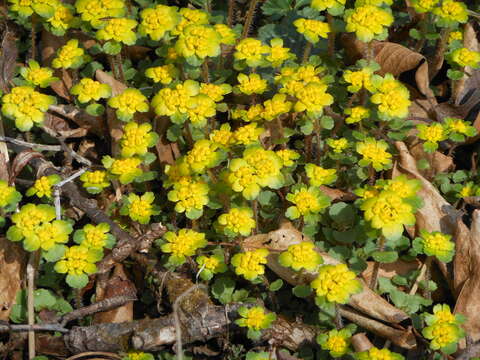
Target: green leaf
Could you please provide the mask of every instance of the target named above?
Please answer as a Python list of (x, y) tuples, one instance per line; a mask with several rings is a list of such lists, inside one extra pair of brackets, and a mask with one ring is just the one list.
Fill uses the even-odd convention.
[(47, 252), (43, 252), (42, 255), (44, 259), (50, 262), (55, 262), (59, 260), (64, 254), (66, 250), (67, 247), (64, 245), (57, 244), (48, 251)]
[(304, 125), (301, 125), (300, 130), (304, 135), (309, 135), (313, 132), (314, 126), (313, 122), (311, 120), (307, 119), (300, 123)]
[(398, 253), (394, 251), (376, 251), (371, 254), (375, 261), (382, 263), (390, 263), (395, 262), (398, 258)]
[(430, 280), (428, 282), (424, 280), (423, 280), (419, 282), (419, 287), (422, 289), (427, 290), (431, 292), (437, 290), (438, 286), (437, 285), (434, 281)]
[(107, 41), (103, 46), (103, 50), (106, 54), (111, 55), (116, 55), (120, 53), (122, 48), (122, 47), (121, 43), (114, 41)]
[(378, 280), (378, 287), (381, 295), (382, 294), (387, 293), (391, 293), (392, 291), (396, 291), (397, 289), (392, 283), (390, 279), (383, 277), (379, 277)]
[(271, 283), (269, 287), (269, 290), (274, 292), (279, 290), (283, 285), (283, 280), (281, 279), (277, 279), (277, 280)]
[(305, 298), (311, 295), (312, 293), (312, 289), (310, 286), (306, 285), (296, 285), (292, 290), (293, 294), (298, 297), (301, 298)]
[(268, 191), (261, 191), (259, 194), (258, 198), (258, 202), (263, 206), (273, 205), (273, 203), (277, 200), (277, 196), (274, 192), (270, 191), (266, 190)]
[(91, 104), (86, 107), (86, 111), (89, 115), (94, 116), (100, 116), (104, 114), (105, 109), (103, 105), (96, 103), (92, 103), (94, 104)]
[(465, 74), (461, 71), (449, 69), (447, 72), (447, 77), (451, 79), (452, 80), (457, 80), (461, 79), (464, 75)]
[(458, 183), (460, 183), (465, 181), (468, 179), (468, 175), (466, 171), (462, 170), (459, 170), (454, 173), (452, 177), (453, 182)]
[(227, 304), (232, 301), (232, 297), (235, 287), (235, 281), (229, 277), (225, 276), (218, 276), (215, 280), (211, 288), (212, 294), (215, 298), (223, 304)]
[(76, 275), (69, 275), (71, 274), (67, 275), (66, 280), (67, 284), (73, 288), (80, 288), (78, 289), (85, 287), (88, 283), (88, 277), (86, 274)]
[(410, 29), (409, 33), (410, 37), (416, 40), (420, 40), (421, 39), (421, 35), (419, 31), (418, 30), (413, 28), (414, 29)]
[(350, 225), (355, 222), (356, 214), (355, 208), (351, 205), (344, 202), (339, 202), (332, 205), (329, 209), (329, 214), (333, 221), (339, 224), (346, 225)]
[(272, 15), (277, 17), (284, 16), (291, 10), (292, 10), (291, 5), (293, 1), (294, 0), (267, 0), (261, 8), (264, 14), (268, 16), (272, 16)]
[(17, 292), (16, 298), (16, 302), (17, 303), (12, 306), (12, 310), (10, 314), (10, 320), (15, 323), (22, 323), (26, 321), (27, 317), (27, 295), (25, 290), (21, 290)]
[(322, 116), (320, 120), (320, 124), (323, 129), (329, 130), (333, 129), (334, 125), (334, 121), (332, 117), (328, 116)]
[(55, 296), (48, 290), (44, 289), (38, 289), (34, 291), (34, 306), (36, 311), (39, 311), (43, 309), (49, 309), (53, 307), (57, 301)]

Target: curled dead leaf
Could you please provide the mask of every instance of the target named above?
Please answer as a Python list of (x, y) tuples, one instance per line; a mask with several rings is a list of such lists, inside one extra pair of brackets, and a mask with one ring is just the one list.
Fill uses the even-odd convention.
[(460, 217), (457, 221), (454, 235), (455, 245), (455, 256), (453, 262), (454, 275), (453, 280), (455, 295), (458, 296), (463, 286), (470, 275), (471, 267), (471, 256), (476, 254), (470, 252), (474, 240), (471, 236), (470, 231)]
[(355, 352), (361, 352), (366, 351), (373, 347), (374, 346), (370, 341), (366, 335), (366, 333), (362, 332), (363, 333), (358, 333), (354, 335), (351, 337), (351, 341), (352, 347), (353, 347)]
[(0, 237), (0, 320), (7, 321), (9, 320), (9, 316), (16, 299), (17, 292), (21, 289), (22, 277), (25, 265), (25, 253), (18, 244), (12, 242), (3, 237)]

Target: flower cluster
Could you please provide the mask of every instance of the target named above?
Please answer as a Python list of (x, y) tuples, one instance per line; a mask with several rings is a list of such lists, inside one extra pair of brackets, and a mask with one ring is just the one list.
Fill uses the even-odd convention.
[(344, 304), (348, 302), (351, 295), (358, 293), (362, 290), (362, 286), (359, 280), (356, 279), (356, 275), (351, 271), (348, 268), (345, 264), (340, 264), (336, 265), (325, 265), (320, 267), (317, 278), (309, 284), (315, 291), (317, 296), (324, 299), (329, 302)]
[(109, 187), (110, 183), (107, 176), (107, 172), (102, 170), (96, 170), (94, 171), (87, 171), (80, 176), (80, 178), (82, 185), (88, 193), (93, 194), (97, 194), (103, 191), (103, 189)]
[(341, 357), (346, 354), (350, 351), (350, 345), (352, 333), (348, 328), (344, 328), (340, 330), (331, 330), (326, 333), (321, 334), (317, 336), (317, 341), (320, 345), (323, 350), (329, 351), (330, 356), (335, 357), (333, 358)]
[(455, 315), (451, 313), (449, 306), (444, 304), (436, 304), (433, 309), (433, 314), (425, 314), (424, 318), (427, 325), (422, 331), (423, 336), (429, 340), (430, 340), (430, 348), (433, 350), (440, 350), (445, 353), (450, 354), (456, 351), (456, 345), (459, 340), (465, 336), (464, 330), (460, 326), (465, 320), (464, 316), (457, 314)]
[(255, 221), (253, 218), (253, 211), (249, 208), (244, 207), (242, 208), (234, 208), (230, 209), (227, 213), (220, 215), (217, 221), (221, 228), (224, 233), (228, 236), (234, 236), (239, 235), (246, 236), (250, 235), (253, 228), (255, 228)]
[(138, 89), (128, 88), (118, 95), (110, 98), (108, 101), (108, 105), (116, 110), (116, 114), (120, 120), (125, 121), (131, 120), (136, 112), (147, 112), (149, 108), (148, 100)]
[(131, 157), (135, 155), (144, 156), (148, 151), (148, 149), (156, 144), (158, 140), (158, 135), (150, 130), (152, 130), (152, 126), (148, 123), (139, 124), (135, 122), (128, 122), (123, 128), (123, 133), (122, 137), (120, 141), (121, 151), (121, 155), (126, 158)]
[(379, 349), (375, 347), (373, 347), (368, 350), (361, 352), (355, 354), (355, 359), (358, 360), (404, 360), (403, 356), (397, 353), (393, 352), (386, 348), (382, 349)]
[(314, 243), (305, 241), (298, 244), (290, 245), (287, 250), (281, 253), (278, 258), (279, 263), (283, 266), (287, 267), (291, 267), (293, 270), (298, 271), (302, 269), (309, 271), (314, 271), (319, 265), (323, 263), (323, 260), (321, 256), (315, 249)]
[(37, 179), (33, 185), (33, 186), (28, 189), (26, 193), (27, 196), (31, 196), (35, 195), (40, 198), (44, 197), (51, 198), (52, 196), (52, 187), (61, 181), (61, 177), (58, 175), (51, 175), (47, 176), (43, 176)]
[(387, 35), (387, 29), (393, 22), (393, 17), (390, 10), (367, 4), (368, 5), (359, 6), (354, 9), (350, 9), (345, 11), (344, 19), (346, 23), (346, 31), (351, 32), (355, 32), (356, 37), (363, 42), (369, 42), (374, 39), (381, 40), (385, 39)]
[(440, 233), (442, 232), (428, 232), (422, 229), (420, 232), (420, 237), (416, 238), (413, 243), (413, 247), (420, 252), (425, 254), (429, 256), (433, 256), (437, 257), (440, 261), (449, 262), (452, 260), (455, 250), (455, 245), (451, 239), (451, 235)]
[(111, 249), (115, 243), (115, 237), (110, 233), (110, 225), (107, 223), (101, 223), (97, 225), (89, 224), (85, 225), (82, 229), (75, 231), (73, 238), (76, 243), (89, 249), (99, 250), (103, 250), (104, 248)]
[(248, 280), (255, 280), (258, 276), (263, 275), (265, 270), (264, 266), (267, 262), (267, 257), (269, 254), (269, 250), (262, 248), (258, 249), (235, 254), (232, 259), (231, 262), (235, 269), (235, 273), (242, 276)]
[(249, 338), (254, 339), (258, 339), (261, 335), (261, 331), (270, 327), (272, 322), (276, 320), (276, 316), (275, 313), (265, 313), (265, 309), (261, 307), (257, 306), (249, 308), (243, 306), (238, 309), (238, 312), (241, 317), (234, 322), (241, 327), (248, 327), (248, 334)]
[(205, 234), (188, 229), (180, 229), (177, 233), (169, 231), (163, 237), (165, 241), (161, 246), (162, 252), (171, 254), (169, 257), (169, 262), (174, 265), (182, 265), (186, 260), (186, 256), (193, 256), (197, 250), (206, 246), (208, 241), (205, 238)]
[(120, 215), (128, 215), (132, 220), (136, 221), (141, 224), (148, 224), (151, 217), (160, 213), (159, 207), (153, 204), (155, 197), (152, 192), (147, 192), (140, 196), (134, 194), (130, 194), (124, 198), (124, 203), (120, 211)]

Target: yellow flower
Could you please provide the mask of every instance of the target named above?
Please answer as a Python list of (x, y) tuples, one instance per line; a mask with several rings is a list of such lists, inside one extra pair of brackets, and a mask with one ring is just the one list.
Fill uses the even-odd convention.
[(214, 131), (210, 133), (209, 137), (212, 142), (218, 145), (223, 148), (227, 148), (234, 143), (234, 136), (233, 132), (232, 132), (229, 124), (221, 124), (220, 129), (214, 130)]
[(308, 41), (314, 44), (318, 42), (320, 38), (328, 38), (328, 34), (331, 30), (329, 24), (321, 21), (310, 19), (301, 18), (294, 21), (293, 24), (296, 28), (299, 33), (303, 34)]
[(324, 107), (333, 104), (333, 97), (325, 91), (328, 89), (326, 84), (318, 82), (309, 82), (306, 86), (302, 87), (295, 92), (295, 95), (298, 100), (295, 105), (293, 109), (297, 112), (307, 111), (307, 113), (321, 113)]
[(108, 169), (110, 173), (118, 178), (121, 184), (126, 184), (130, 183), (140, 176), (144, 172), (138, 167), (142, 162), (142, 160), (138, 158), (134, 157), (122, 159), (113, 159), (107, 156), (102, 159), (104, 166)]
[(14, 241), (19, 241), (25, 238), (30, 238), (34, 236), (38, 228), (38, 227), (55, 219), (55, 208), (46, 204), (37, 205), (29, 203), (30, 204), (23, 205), (17, 213), (13, 214), (11, 218), (14, 225), (10, 226), (6, 235), (9, 240)]
[(337, 177), (336, 170), (334, 169), (325, 169), (321, 167), (314, 164), (308, 163), (305, 167), (306, 174), (309, 179), (311, 185), (314, 186), (328, 185), (336, 181)]
[(195, 25), (188, 25), (181, 34), (175, 46), (176, 51), (187, 59), (190, 57), (194, 56), (200, 59), (204, 59), (207, 57), (217, 57), (220, 53), (220, 36), (214, 29), (214, 28), (208, 25)]
[(251, 308), (241, 307), (239, 308), (238, 313), (242, 317), (234, 322), (241, 327), (246, 327), (250, 330), (258, 331), (269, 328), (272, 322), (276, 319), (276, 315), (273, 313), (265, 313), (265, 309), (259, 306), (256, 306)]
[(33, 14), (33, 0), (10, 0), (8, 1), (12, 4), (10, 6), (9, 4), (9, 9), (18, 13), (20, 16), (25, 18)]
[(204, 182), (191, 180), (184, 180), (174, 184), (174, 189), (168, 192), (168, 201), (176, 202), (175, 209), (176, 212), (181, 213), (185, 212), (187, 217), (191, 219), (195, 219), (201, 216), (203, 212), (203, 208), (209, 201), (208, 195), (209, 189), (208, 185)]
[(179, 22), (180, 18), (177, 7), (161, 5), (157, 5), (153, 8), (148, 8), (141, 11), (140, 15), (142, 19), (138, 29), (139, 34), (143, 36), (149, 36), (153, 40), (157, 41), (163, 38), (166, 32), (172, 31)]
[(119, 119), (123, 121), (127, 121), (133, 118), (133, 115), (137, 112), (146, 112), (149, 110), (149, 106), (147, 98), (137, 89), (131, 88), (126, 88), (123, 92), (116, 96), (109, 99), (108, 101), (108, 105), (113, 108), (116, 109), (116, 113)]
[(370, 117), (370, 110), (362, 106), (357, 106), (355, 107), (346, 109), (344, 112), (346, 113), (344, 114), (350, 115), (345, 120), (346, 123), (349, 124), (360, 122), (360, 121), (369, 117)]
[(265, 110), (263, 105), (261, 104), (257, 104), (249, 107), (245, 114), (243, 114), (242, 119), (247, 122), (251, 122), (258, 121), (262, 120), (262, 116)]
[(345, 6), (346, 0), (312, 0), (311, 4), (310, 6), (314, 9), (315, 9), (319, 11), (328, 10), (329, 13), (333, 15), (340, 15), (343, 11)]
[(333, 358), (341, 357), (351, 350), (349, 349), (352, 333), (348, 329), (344, 328), (340, 330), (335, 329), (317, 336), (317, 341), (321, 346), (323, 350), (329, 351), (330, 356), (335, 357)]
[(224, 257), (222, 253), (218, 254), (215, 254), (209, 257), (202, 255), (196, 258), (196, 261), (202, 270), (200, 272), (200, 277), (204, 280), (208, 281), (212, 278), (214, 274), (218, 273), (222, 273), (227, 272), (228, 268), (224, 261)]
[(299, 159), (300, 155), (297, 151), (289, 149), (282, 149), (277, 151), (276, 152), (276, 153), (281, 159), (284, 167), (290, 167), (295, 165), (296, 164), (295, 160)]
[(20, 69), (20, 73), (22, 76), (30, 85), (39, 86), (42, 88), (48, 87), (51, 83), (59, 79), (53, 76), (53, 70), (48, 68), (42, 67), (37, 62), (33, 60), (29, 60), (28, 67), (23, 67)]
[(89, 78), (82, 78), (79, 83), (73, 86), (70, 90), (71, 94), (76, 95), (80, 103), (86, 103), (92, 100), (97, 101), (103, 98), (107, 98), (111, 96), (111, 89), (110, 85), (101, 83), (97, 81), (93, 80)]
[(235, 273), (242, 276), (248, 280), (252, 280), (256, 279), (259, 275), (263, 275), (265, 270), (264, 264), (268, 263), (266, 258), (269, 254), (268, 250), (264, 248), (261, 248), (250, 251), (247, 251), (243, 253), (238, 253), (233, 256), (231, 262), (235, 269)]
[(155, 197), (152, 192), (145, 192), (143, 195), (139, 196), (135, 194), (129, 194), (124, 200), (124, 204), (121, 209), (120, 212), (121, 215), (128, 215), (132, 220), (136, 221), (141, 224), (149, 224), (151, 216), (158, 215), (160, 212), (158, 207), (153, 204)]
[(248, 145), (256, 143), (259, 141), (259, 136), (265, 132), (265, 129), (262, 127), (257, 127), (257, 123), (252, 123), (238, 128), (233, 134), (233, 138), (236, 144), (244, 145)]
[(284, 179), (281, 169), (283, 164), (281, 159), (273, 151), (264, 149), (260, 146), (251, 146), (244, 151), (243, 156), (244, 160), (251, 166), (254, 168), (255, 172), (256, 180), (261, 187), (269, 187), (274, 189), (278, 189), (283, 185)]
[(255, 168), (249, 164), (243, 159), (234, 159), (230, 162), (228, 176), (228, 181), (232, 189), (236, 192), (241, 192), (244, 198), (248, 200), (252, 200), (256, 198), (260, 191), (260, 186), (258, 183), (258, 177)]
[(89, 57), (85, 53), (83, 49), (78, 47), (78, 39), (72, 39), (67, 42), (64, 46), (57, 50), (57, 55), (52, 61), (52, 67), (57, 69), (62, 68), (66, 69), (71, 68), (76, 69), (80, 67)]
[(381, 181), (377, 181), (377, 184), (380, 184), (383, 190), (391, 191), (397, 194), (403, 198), (410, 198), (415, 197), (420, 190), (421, 190), (422, 186), (420, 181), (415, 179), (410, 179), (405, 175), (400, 175), (390, 180), (384, 181), (386, 182)]
[(452, 260), (455, 250), (455, 244), (451, 240), (451, 235), (440, 233), (442, 232), (428, 232), (422, 229), (420, 231), (420, 237), (414, 240), (414, 249), (419, 250), (429, 256), (435, 256), (440, 260), (444, 262), (449, 262)]
[(229, 84), (222, 84), (202, 83), (200, 86), (200, 93), (206, 95), (212, 100), (215, 102), (219, 102), (223, 100), (224, 99), (224, 95), (228, 94), (231, 92), (232, 88)]
[(181, 35), (185, 32), (187, 27), (191, 25), (205, 25), (209, 23), (209, 14), (204, 11), (197, 9), (191, 9), (186, 7), (180, 9), (179, 13), (181, 16), (180, 21), (172, 32), (172, 35)]
[(383, 235), (388, 239), (398, 239), (402, 234), (404, 225), (409, 226), (415, 224), (414, 207), (409, 203), (399, 194), (389, 191), (382, 191), (377, 196), (366, 199), (362, 204), (361, 208), (364, 212), (365, 219), (370, 222), (370, 223), (373, 228), (381, 230)]
[(95, 263), (102, 258), (102, 251), (87, 248), (83, 246), (72, 246), (66, 250), (63, 256), (54, 266), (55, 271), (62, 274), (67, 273), (66, 282), (71, 286), (75, 288), (81, 288), (87, 285), (88, 281), (88, 275), (95, 273), (97, 270)]
[(148, 148), (154, 146), (157, 142), (159, 137), (155, 132), (151, 132), (152, 126), (148, 123), (138, 124), (134, 122), (130, 122), (123, 127), (123, 133), (122, 137), (120, 141), (121, 151), (121, 155), (124, 157), (131, 157), (135, 155), (143, 156), (148, 152)]
[(258, 94), (262, 94), (268, 89), (267, 80), (263, 79), (259, 74), (254, 73), (247, 75), (240, 73), (237, 77), (239, 84), (237, 87), (241, 92), (247, 95)]
[(106, 21), (100, 30), (98, 30), (96, 35), (97, 39), (107, 41), (112, 40), (128, 45), (134, 45), (137, 38), (134, 30), (137, 25), (137, 21), (132, 19), (124, 18), (114, 18)]
[(168, 232), (163, 236), (166, 241), (161, 247), (161, 250), (166, 253), (170, 253), (169, 262), (175, 265), (180, 265), (184, 263), (187, 256), (193, 256), (197, 249), (205, 247), (207, 245), (207, 241), (205, 238), (205, 234), (188, 229), (180, 229), (177, 234), (173, 232)]
[(373, 347), (368, 350), (358, 353), (355, 354), (355, 359), (360, 360), (404, 360), (404, 357), (402, 355), (392, 352), (389, 350), (385, 348), (386, 349), (379, 349), (375, 347)]
[(448, 44), (451, 44), (454, 40), (463, 41), (463, 32), (461, 31), (451, 31), (449, 34), (448, 40)]
[(267, 121), (271, 121), (281, 115), (290, 111), (292, 107), (292, 103), (289, 101), (287, 101), (287, 94), (275, 94), (272, 99), (265, 101), (263, 104), (264, 109), (262, 113), (262, 118)]
[(377, 88), (377, 92), (370, 98), (371, 102), (378, 105), (379, 117), (384, 120), (390, 120), (396, 118), (404, 118), (408, 116), (409, 111), (409, 107), (411, 103), (409, 99), (409, 91), (402, 83), (397, 80), (395, 80), (391, 74), (388, 74), (383, 78), (378, 77), (373, 81)]
[(355, 32), (357, 38), (364, 42), (369, 42), (374, 39), (381, 40), (385, 39), (387, 35), (386, 27), (388, 27), (392, 24), (394, 19), (391, 12), (379, 7), (371, 5), (366, 5), (350, 9), (345, 11), (344, 19), (346, 23), (346, 32)]
[(283, 40), (280, 38), (275, 38), (270, 41), (270, 52), (266, 59), (268, 61), (272, 64), (273, 67), (278, 67), (282, 65), (287, 60), (295, 58), (295, 55), (291, 53), (289, 48), (283, 46)]
[(187, 112), (188, 117), (192, 125), (197, 128), (201, 128), (205, 127), (207, 123), (207, 119), (216, 115), (216, 105), (214, 101), (208, 96), (204, 94), (199, 94), (196, 96), (191, 98)]
[(9, 186), (7, 182), (3, 180), (0, 180), (0, 207), (4, 208), (4, 210), (10, 211), (11, 209), (10, 208), (15, 206), (19, 202), (21, 198), (21, 194), (17, 191), (16, 190), (14, 186)]
[(287, 250), (281, 253), (278, 258), (279, 263), (283, 266), (290, 267), (297, 272), (303, 268), (309, 271), (315, 271), (318, 266), (324, 262), (321, 256), (315, 249), (315, 244), (308, 241), (304, 241), (298, 244), (290, 245)]
[(456, 343), (464, 336), (464, 332), (459, 326), (455, 324), (439, 322), (427, 327), (422, 330), (422, 334), (428, 339), (431, 340), (430, 347), (432, 350), (436, 350), (444, 348)]
[(329, 147), (333, 150), (334, 153), (340, 153), (347, 149), (349, 145), (348, 140), (345, 138), (340, 138), (338, 139), (327, 139), (327, 143)]
[(32, 187), (27, 190), (26, 195), (29, 196), (37, 195), (40, 198), (44, 197), (51, 198), (52, 196), (52, 187), (61, 181), (61, 177), (58, 175), (51, 175), (47, 176), (43, 176), (37, 179)]
[(93, 27), (97, 28), (105, 22), (102, 19), (109, 17), (120, 17), (125, 14), (126, 6), (123, 0), (77, 0), (75, 5), (77, 12), (81, 14), (81, 19), (85, 21), (90, 22)]
[(25, 238), (24, 245), (25, 250), (30, 251), (34, 251), (41, 249), (45, 251), (49, 251), (58, 245), (67, 243), (69, 239), (69, 235), (73, 230), (72, 226), (69, 222), (61, 220), (55, 220), (51, 222), (46, 222), (37, 227), (33, 235)]
[(89, 193), (94, 194), (100, 193), (106, 187), (110, 186), (110, 183), (107, 178), (107, 172), (100, 170), (93, 171), (88, 171), (84, 173), (80, 176), (80, 180), (82, 181), (82, 185)]
[(460, 48), (453, 51), (451, 55), (451, 60), (458, 65), (462, 67), (468, 66), (474, 68), (478, 68), (480, 65), (480, 52), (470, 50), (466, 48)]
[(306, 223), (312, 223), (318, 220), (318, 215), (326, 209), (330, 204), (330, 200), (318, 187), (308, 187), (302, 184), (300, 184), (292, 187), (291, 192), (287, 194), (286, 199), (295, 205), (289, 207), (285, 214), (288, 218), (293, 220), (303, 216)]
[(463, 316), (459, 314), (452, 314), (451, 310), (449, 306), (445, 304), (436, 304), (433, 309), (433, 314), (426, 314), (425, 321), (428, 325), (432, 325), (438, 323), (443, 323), (456, 324), (462, 322)]
[(238, 37), (238, 36), (235, 31), (226, 25), (224, 24), (215, 24), (214, 27), (215, 31), (220, 35), (220, 41), (222, 44), (229, 45), (234, 45)]
[(55, 7), (54, 14), (46, 20), (52, 27), (54, 32), (55, 32), (59, 35), (64, 35), (65, 31), (77, 24), (77, 19), (74, 15), (74, 11), (72, 7), (68, 5), (68, 6), (63, 5), (59, 5)]
[(152, 79), (156, 83), (160, 83), (164, 85), (168, 85), (175, 79), (179, 76), (179, 70), (172, 64), (168, 64), (166, 65), (148, 68), (145, 72), (145, 76)]
[(151, 104), (154, 109), (156, 114), (160, 116), (166, 115), (175, 118), (180, 117), (188, 111), (192, 103), (192, 98), (199, 94), (200, 85), (196, 81), (190, 80), (186, 80), (185, 82), (178, 84), (173, 88), (163, 88), (153, 97)]
[(369, 67), (365, 67), (356, 71), (346, 70), (343, 76), (344, 80), (350, 84), (347, 88), (347, 90), (353, 93), (357, 92), (363, 88), (371, 92), (375, 91), (375, 88), (372, 82), (372, 77), (374, 70)]
[(460, 23), (466, 23), (468, 20), (468, 10), (466, 5), (464, 2), (452, 0), (443, 0), (440, 6), (434, 6), (433, 13), (439, 17), (437, 24), (439, 26), (449, 27), (453, 27)]
[(109, 233), (110, 229), (110, 225), (107, 223), (102, 223), (95, 225), (89, 224), (85, 225), (82, 229), (78, 230), (74, 233), (74, 241), (82, 246), (90, 249), (101, 250), (105, 248), (111, 249), (115, 242), (115, 237)]
[(425, 141), (424, 145), (424, 149), (428, 152), (434, 152), (438, 147), (438, 142), (448, 139), (448, 134), (444, 125), (439, 123), (434, 123), (430, 125), (422, 124), (417, 125), (418, 134), (418, 138)]
[(378, 141), (373, 138), (367, 138), (362, 142), (358, 142), (356, 146), (356, 151), (364, 157), (359, 161), (359, 166), (367, 166), (371, 164), (376, 171), (379, 171), (387, 169), (391, 166), (391, 159), (392, 155), (387, 151), (388, 145), (385, 141), (381, 140)]
[(431, 12), (435, 7), (439, 5), (439, 0), (412, 0), (411, 4), (412, 4), (416, 12), (420, 13)]
[(447, 132), (452, 133), (456, 133), (465, 136), (475, 136), (477, 133), (477, 129), (468, 122), (457, 118), (453, 118), (447, 117), (443, 119), (445, 124), (446, 130)]
[(244, 38), (236, 45), (234, 55), (235, 60), (240, 61), (244, 60), (248, 66), (253, 67), (257, 67), (263, 64), (265, 59), (265, 56), (269, 54), (270, 50), (268, 46), (262, 44), (260, 40), (252, 38)]
[(140, 351), (129, 351), (126, 357), (122, 358), (122, 360), (154, 360), (154, 356), (152, 354)]
[(192, 149), (187, 153), (184, 159), (184, 163), (188, 166), (188, 172), (196, 173), (200, 174), (205, 173), (206, 170), (217, 166), (222, 159), (222, 155), (218, 150), (218, 146), (213, 142), (206, 139), (202, 139), (195, 142)]
[(464, 186), (462, 188), (457, 195), (457, 198), (463, 198), (472, 196), (476, 196), (475, 195), (477, 191), (477, 187), (474, 184), (473, 182), (469, 182)]
[(333, 302), (341, 304), (346, 304), (349, 300), (350, 296), (360, 292), (362, 288), (360, 281), (356, 279), (355, 273), (349, 270), (346, 264), (340, 264), (336, 265), (325, 265), (320, 267), (317, 278), (309, 285), (316, 291), (316, 296), (323, 297), (329, 302)]
[(219, 216), (218, 221), (224, 233), (228, 236), (235, 236), (239, 234), (243, 236), (247, 236), (251, 234), (252, 229), (255, 228), (255, 221), (253, 218), (253, 211), (249, 208), (244, 207), (238, 208), (234, 207), (226, 213)]

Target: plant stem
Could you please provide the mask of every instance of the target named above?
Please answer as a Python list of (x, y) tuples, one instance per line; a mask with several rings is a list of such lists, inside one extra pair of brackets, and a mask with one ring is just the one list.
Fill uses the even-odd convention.
[(339, 304), (337, 303), (335, 303), (335, 316), (334, 320), (335, 324), (337, 330), (339, 330), (343, 328), (343, 323), (340, 311)]
[(119, 73), (120, 80), (122, 83), (126, 83), (125, 77), (123, 69), (123, 62), (121, 52), (120, 50), (120, 53), (117, 54), (116, 57)]
[(321, 138), (321, 131), (322, 129), (318, 119), (319, 118), (315, 119), (315, 131), (317, 146), (317, 164), (320, 165), (320, 160), (322, 155)]
[(248, 36), (255, 12), (255, 9), (259, 1), (260, 0), (251, 0), (249, 8), (247, 12), (241, 38), (242, 39), (246, 38)]
[(228, 7), (227, 24), (230, 28), (231, 27), (233, 26), (234, 16), (235, 4), (235, 0), (229, 0), (228, 3)]
[(256, 235), (259, 231), (258, 220), (258, 200), (256, 199), (252, 201), (252, 208), (254, 213), (255, 225), (255, 233)]
[(444, 56), (448, 39), (449, 34), (451, 30), (450, 28), (443, 28), (440, 34), (440, 38), (437, 40), (435, 54), (429, 65), (429, 80), (432, 80), (441, 68), (443, 64)]
[(327, 20), (330, 28), (330, 32), (328, 34), (328, 48), (327, 52), (329, 57), (333, 59), (335, 52), (335, 36), (336, 36), (333, 25), (333, 16), (329, 13), (327, 11)]
[[(28, 324), (31, 328), (35, 324), (34, 301), (35, 278), (36, 270), (39, 260), (40, 256), (40, 251), (35, 251), (30, 254), (29, 261), (27, 265), (27, 306)], [(28, 358), (32, 360), (35, 356), (35, 334), (33, 330), (28, 331)]]
[(305, 46), (304, 52), (302, 58), (302, 63), (306, 63), (308, 61), (312, 48), (313, 47), (311, 42), (307, 41), (306, 48)]
[(210, 82), (209, 69), (208, 61), (208, 57), (207, 57), (202, 64), (202, 74), (203, 80), (205, 83), (209, 83)]
[[(378, 275), (379, 271), (380, 263), (376, 261), (373, 268), (372, 273), (371, 280), (369, 285), (370, 289), (375, 290), (377, 286)], [(384, 236), (381, 236), (379, 242), (378, 249), (379, 251), (383, 251), (385, 246), (385, 240)]]

